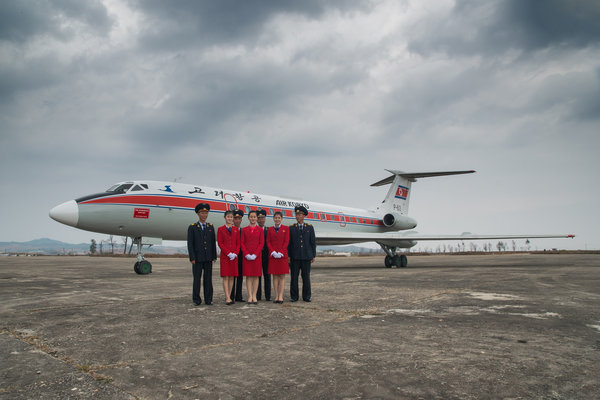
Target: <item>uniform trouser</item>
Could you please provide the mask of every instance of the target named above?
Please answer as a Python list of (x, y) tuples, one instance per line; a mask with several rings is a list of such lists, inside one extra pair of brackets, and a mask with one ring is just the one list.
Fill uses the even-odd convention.
[[(271, 275), (268, 274), (268, 254), (266, 257), (263, 253), (262, 267), (264, 282), (264, 286), (265, 300), (270, 302), (271, 296)], [(261, 300), (261, 279), (259, 276), (259, 281), (257, 295), (257, 300)]]
[(202, 274), (204, 274), (203, 286), (204, 298), (205, 303), (212, 303), (213, 294), (212, 275), (212, 261), (204, 262), (195, 261), (195, 264), (192, 264), (193, 280), (193, 303), (201, 303), (200, 290)]
[(234, 278), (234, 282), (230, 296), (231, 299), (235, 301), (243, 301), (242, 292), (243, 275), (243, 271), (242, 264), (243, 266), (242, 255), (241, 250), (238, 256), (238, 276)]
[(310, 300), (311, 298), (310, 270), (311, 266), (311, 260), (301, 260), (293, 259), (291, 265), (291, 271), (290, 294), (291, 300), (295, 301), (299, 299), (298, 278), (300, 273), (302, 277), (302, 296), (303, 300)]

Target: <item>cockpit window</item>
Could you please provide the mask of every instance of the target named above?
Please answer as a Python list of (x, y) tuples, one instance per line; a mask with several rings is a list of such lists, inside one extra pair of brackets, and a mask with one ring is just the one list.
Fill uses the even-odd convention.
[(106, 191), (108, 192), (117, 193), (125, 193), (128, 189), (132, 187), (134, 185), (131, 183), (127, 183), (123, 184), (120, 184), (114, 185), (110, 188)]
[(136, 185), (130, 190), (133, 191), (140, 191), (144, 190), (140, 185)]

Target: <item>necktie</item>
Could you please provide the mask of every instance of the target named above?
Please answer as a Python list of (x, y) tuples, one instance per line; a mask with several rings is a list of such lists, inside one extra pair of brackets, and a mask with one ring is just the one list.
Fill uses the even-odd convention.
[(277, 232), (278, 234), (279, 227), (275, 227), (276, 234)]
[(205, 226), (206, 225), (202, 224), (201, 225), (202, 230), (204, 230)]

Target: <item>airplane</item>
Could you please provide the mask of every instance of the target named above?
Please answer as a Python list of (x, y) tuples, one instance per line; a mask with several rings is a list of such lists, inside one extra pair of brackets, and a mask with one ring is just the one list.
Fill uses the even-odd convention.
[[(197, 219), (193, 209), (200, 201), (210, 204), (209, 222), (216, 226), (223, 225), (223, 215), (226, 210), (240, 209), (247, 213), (252, 210), (264, 209), (270, 217), (277, 211), (283, 212), (284, 225), (295, 222), (294, 209), (299, 204), (309, 210), (305, 220), (314, 226), (317, 245), (339, 245), (368, 242), (376, 242), (386, 254), (384, 264), (386, 268), (407, 266), (406, 254), (398, 254), (397, 250), (411, 248), (419, 241), (520, 239), (543, 238), (574, 238), (572, 234), (477, 235), (466, 233), (459, 235), (421, 235), (413, 230), (417, 225), (417, 221), (408, 215), (412, 183), (421, 178), (475, 173), (474, 170), (408, 173), (396, 170), (386, 170), (393, 175), (372, 184), (373, 187), (390, 185), (387, 195), (381, 204), (373, 210), (348, 207), (226, 189), (164, 181), (138, 180), (117, 183), (103, 192), (84, 196), (58, 205), (50, 210), (49, 216), (58, 222), (84, 230), (105, 234), (131, 237), (137, 246), (137, 261), (133, 267), (137, 274), (150, 274), (153, 266), (143, 256), (143, 245), (161, 244), (163, 240), (187, 241), (187, 227)], [(267, 226), (273, 222), (268, 217)]]

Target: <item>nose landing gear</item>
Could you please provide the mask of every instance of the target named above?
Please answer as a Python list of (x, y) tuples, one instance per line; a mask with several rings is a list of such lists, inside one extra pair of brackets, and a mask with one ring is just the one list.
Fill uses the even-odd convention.
[(134, 238), (134, 242), (137, 246), (137, 261), (134, 265), (134, 271), (138, 274), (143, 275), (147, 274), (152, 273), (152, 266), (150, 262), (144, 259), (142, 251), (142, 237), (138, 237)]

